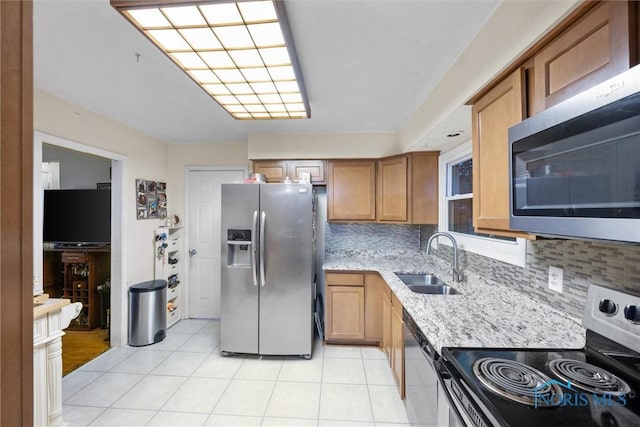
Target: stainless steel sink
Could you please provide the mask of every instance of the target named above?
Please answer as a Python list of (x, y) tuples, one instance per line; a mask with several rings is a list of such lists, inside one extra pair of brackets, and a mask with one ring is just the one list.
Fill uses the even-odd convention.
[(404, 284), (408, 286), (413, 285), (445, 285), (447, 284), (433, 274), (400, 274), (396, 273), (396, 275)]
[(448, 285), (436, 276), (432, 274), (402, 274), (396, 273), (396, 275), (412, 292), (424, 294), (441, 295), (450, 295), (461, 294), (458, 290)]
[(412, 292), (423, 294), (442, 295), (453, 295), (461, 293), (454, 288), (450, 286), (446, 285), (406, 285)]

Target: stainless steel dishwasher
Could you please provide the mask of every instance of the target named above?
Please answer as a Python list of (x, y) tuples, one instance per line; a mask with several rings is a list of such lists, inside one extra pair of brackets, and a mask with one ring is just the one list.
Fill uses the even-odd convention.
[(454, 414), (450, 414), (451, 409), (435, 367), (437, 355), (435, 350), (407, 312), (403, 309), (404, 331), (405, 368), (405, 392), (406, 396), (405, 405), (409, 422), (412, 427), (446, 427), (459, 425)]

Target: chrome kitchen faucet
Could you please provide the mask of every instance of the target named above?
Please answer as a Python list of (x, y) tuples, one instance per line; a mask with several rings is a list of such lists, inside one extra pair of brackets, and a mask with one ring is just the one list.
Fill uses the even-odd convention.
[(462, 281), (462, 275), (460, 271), (458, 266), (458, 262), (457, 243), (455, 239), (451, 234), (444, 232), (436, 232), (429, 237), (427, 244), (427, 255), (430, 255), (431, 251), (431, 244), (434, 239), (440, 236), (446, 237), (451, 240), (453, 247), (453, 263), (452, 267), (453, 273), (453, 281), (458, 282)]

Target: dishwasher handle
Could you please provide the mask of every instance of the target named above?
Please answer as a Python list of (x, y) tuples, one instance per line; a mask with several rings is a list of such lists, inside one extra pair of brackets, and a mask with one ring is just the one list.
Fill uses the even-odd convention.
[(433, 365), (438, 356), (433, 346), (424, 335), (408, 312), (403, 307), (403, 318), (404, 322), (410, 333), (416, 340), (419, 346), (431, 364)]

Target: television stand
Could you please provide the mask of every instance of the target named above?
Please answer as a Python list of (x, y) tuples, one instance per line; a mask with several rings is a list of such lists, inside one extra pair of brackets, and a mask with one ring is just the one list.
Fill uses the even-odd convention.
[(44, 251), (43, 262), (43, 278), (45, 289), (55, 287), (56, 293), (60, 292), (62, 297), (68, 299), (72, 302), (81, 302), (83, 306), (80, 315), (70, 323), (69, 330), (92, 330), (100, 325), (100, 312), (98, 286), (104, 284), (110, 277), (110, 246), (102, 244), (90, 247), (84, 246), (80, 247), (72, 244), (68, 246), (62, 247), (56, 245), (54, 250)]
[(107, 247), (111, 245), (103, 243), (96, 243), (78, 242), (76, 243), (54, 243), (54, 248), (57, 249), (93, 249)]

